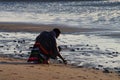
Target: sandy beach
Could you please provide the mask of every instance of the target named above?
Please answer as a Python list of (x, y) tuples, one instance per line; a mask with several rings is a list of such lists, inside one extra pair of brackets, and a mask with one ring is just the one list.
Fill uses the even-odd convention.
[(68, 65), (58, 64), (51, 64), (47, 65), (39, 64), (28, 64), (24, 62), (26, 62), (25, 60), (13, 59), (0, 57), (0, 80), (120, 80), (120, 76), (117, 76), (119, 75), (113, 72), (111, 73), (104, 73), (100, 70), (89, 69), (83, 68), (76, 68)]

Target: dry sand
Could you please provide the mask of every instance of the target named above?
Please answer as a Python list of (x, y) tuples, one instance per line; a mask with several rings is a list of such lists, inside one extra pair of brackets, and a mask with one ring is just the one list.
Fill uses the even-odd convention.
[[(43, 64), (27, 64), (27, 63), (25, 64), (26, 61), (24, 60), (14, 59), (8, 58), (4, 58), (0, 57), (0, 80), (120, 80), (120, 76), (117, 76), (119, 75), (113, 72), (111, 73), (104, 73), (100, 70), (89, 69), (83, 68), (76, 68), (68, 65), (58, 64), (51, 64), (47, 65)], [(23, 64), (20, 63), (24, 62), (23, 63)]]

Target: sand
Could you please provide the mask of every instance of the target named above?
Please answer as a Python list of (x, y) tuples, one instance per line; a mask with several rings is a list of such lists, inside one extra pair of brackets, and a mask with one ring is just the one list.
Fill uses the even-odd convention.
[(50, 31), (51, 30), (54, 28), (59, 28), (60, 29), (62, 33), (71, 32), (84, 32), (87, 31), (85, 32), (92, 31), (99, 31), (104, 29), (91, 28), (93, 29), (89, 28), (81, 28), (73, 27), (69, 27), (65, 26), (67, 27), (60, 25), (62, 26), (58, 25), (60, 26), (56, 25), (39, 25), (35, 24), (23, 23), (15, 23), (11, 22), (13, 23), (9, 22), (1, 22), (0, 25), (0, 30), (3, 31), (8, 31), (12, 32), (10, 31), (14, 32), (18, 32), (18, 31), (22, 32), (26, 31), (27, 32), (40, 32), (44, 30)]
[(104, 73), (100, 70), (89, 69), (83, 68), (77, 68), (69, 65), (59, 64), (48, 64), (50, 65), (42, 64), (28, 64), (27, 65), (26, 60), (22, 60), (16, 59), (7, 58), (3, 57), (5, 58), (0, 57), (0, 80), (120, 80), (120, 76), (117, 74), (113, 72), (111, 73)]

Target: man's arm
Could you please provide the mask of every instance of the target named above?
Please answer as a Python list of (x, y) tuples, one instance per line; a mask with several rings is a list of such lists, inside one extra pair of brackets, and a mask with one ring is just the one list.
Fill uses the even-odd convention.
[(60, 53), (58, 53), (58, 57), (62, 59), (65, 65), (66, 63), (67, 65), (67, 61), (62, 57)]

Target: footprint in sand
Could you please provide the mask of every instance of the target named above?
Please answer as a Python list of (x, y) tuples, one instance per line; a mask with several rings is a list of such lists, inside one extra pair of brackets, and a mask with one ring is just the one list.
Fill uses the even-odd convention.
[(19, 78), (25, 78), (23, 76), (19, 76)]
[(35, 66), (28, 66), (32, 68)]
[(11, 73), (14, 75), (19, 75), (16, 73)]
[(54, 75), (53, 79), (58, 79), (60, 78), (56, 76), (56, 78)]
[(58, 74), (60, 74), (60, 72), (55, 72)]
[(77, 77), (85, 79), (88, 79), (86, 77), (82, 76), (77, 76)]
[(42, 68), (37, 68), (40, 70)]
[(3, 70), (0, 70), (0, 72), (3, 72)]

